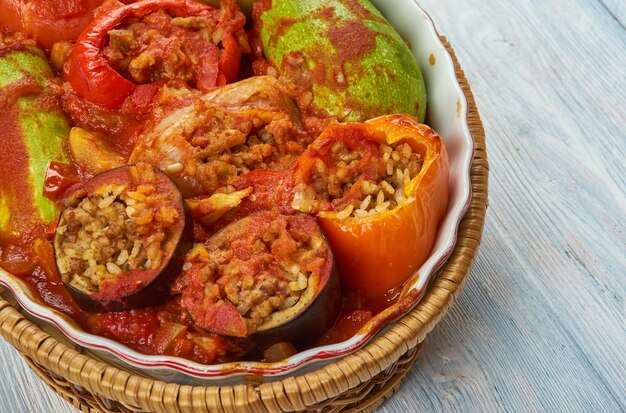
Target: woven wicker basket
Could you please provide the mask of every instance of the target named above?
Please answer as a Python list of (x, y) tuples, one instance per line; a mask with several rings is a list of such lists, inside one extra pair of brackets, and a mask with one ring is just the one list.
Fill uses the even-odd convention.
[(267, 384), (220, 387), (187, 386), (167, 383), (129, 373), (95, 359), (67, 346), (41, 330), (0, 295), (0, 334), (16, 348), (35, 372), (56, 392), (82, 412), (227, 412), (246, 411), (259, 412), (314, 411), (335, 412), (372, 411), (394, 392), (419, 355), (423, 340), (450, 308), (461, 288), (473, 264), (481, 238), (488, 199), (488, 166), (484, 132), (471, 91), (452, 49), (446, 39), (442, 37), (442, 41), (451, 55), (455, 64), (457, 77), (469, 103), (469, 127), (475, 142), (475, 156), (471, 167), (472, 197), (471, 205), (460, 225), (457, 244), (451, 257), (443, 269), (434, 279), (420, 304), (384, 334), (356, 352), (320, 370)]

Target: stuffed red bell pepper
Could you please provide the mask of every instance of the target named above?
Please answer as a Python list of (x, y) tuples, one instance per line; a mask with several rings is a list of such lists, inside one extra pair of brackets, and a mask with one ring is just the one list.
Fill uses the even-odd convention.
[(222, 1), (220, 10), (192, 0), (143, 0), (116, 8), (98, 17), (89, 24), (78, 38), (69, 58), (64, 75), (78, 95), (84, 99), (101, 106), (113, 109), (118, 108), (135, 89), (138, 85), (163, 81), (178, 82), (203, 91), (234, 81), (238, 73), (242, 50), (248, 48), (243, 28), (246, 20), (234, 0)]
[(435, 131), (405, 115), (390, 115), (373, 119), (361, 124), (339, 124), (330, 126), (305, 152), (294, 167), (296, 185), (292, 205), (295, 209), (316, 214), (319, 222), (325, 232), (334, 251), (342, 279), (349, 288), (367, 295), (381, 295), (393, 288), (401, 286), (423, 263), (431, 251), (436, 234), (437, 227), (447, 208), (449, 167), (447, 154), (443, 141)]

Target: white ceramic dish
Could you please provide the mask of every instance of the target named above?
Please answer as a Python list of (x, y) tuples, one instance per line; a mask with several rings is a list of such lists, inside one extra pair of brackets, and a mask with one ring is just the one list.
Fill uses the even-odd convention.
[(431, 278), (448, 258), (456, 242), (458, 225), (465, 212), (471, 197), (469, 170), (473, 154), (474, 145), (467, 123), (467, 102), (456, 77), (452, 59), (441, 42), (431, 19), (418, 5), (415, 0), (371, 0), (411, 46), (425, 79), (428, 96), (428, 123), (441, 134), (446, 143), (450, 159), (450, 194), (448, 211), (441, 225), (431, 256), (409, 282), (403, 293), (404, 301), (378, 315), (351, 339), (337, 344), (320, 347), (301, 352), (282, 362), (276, 363), (241, 362), (207, 366), (176, 357), (143, 355), (111, 340), (89, 334), (80, 329), (77, 324), (66, 316), (38, 303), (28, 288), (18, 278), (0, 270), (0, 283), (10, 289), (21, 306), (35, 317), (48, 323), (39, 323), (50, 333), (53, 326), (74, 342), (93, 354), (111, 363), (166, 381), (189, 384), (231, 385), (240, 383), (278, 380), (298, 372), (316, 369), (358, 349), (395, 319), (409, 311), (421, 299)]

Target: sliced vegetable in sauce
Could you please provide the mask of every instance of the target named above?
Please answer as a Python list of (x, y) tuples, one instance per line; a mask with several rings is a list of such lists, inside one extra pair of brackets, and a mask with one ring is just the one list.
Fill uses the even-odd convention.
[(109, 144), (104, 134), (96, 131), (91, 131), (78, 127), (74, 127), (70, 130), (69, 139), (69, 144), (70, 152), (75, 163), (81, 168), (91, 174), (95, 175), (124, 165), (126, 161), (123, 156), (113, 149)]
[(0, 48), (0, 123), (2, 127), (2, 140), (3, 149), (0, 154), (0, 240), (4, 242), (10, 241), (20, 244), (28, 244), (38, 237), (42, 237), (47, 224), (54, 220), (58, 212), (54, 204), (43, 196), (43, 184), (49, 161), (67, 162), (68, 158), (66, 143), (69, 132), (69, 125), (64, 115), (59, 109), (57, 100), (48, 88), (47, 82), (53, 75), (42, 51), (34, 47), (15, 44)]

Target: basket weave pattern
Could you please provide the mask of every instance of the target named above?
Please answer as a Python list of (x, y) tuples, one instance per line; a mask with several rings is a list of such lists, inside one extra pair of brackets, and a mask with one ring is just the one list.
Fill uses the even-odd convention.
[(249, 411), (262, 413), (269, 412), (302, 411), (343, 412), (372, 411), (394, 392), (419, 355), (422, 341), (451, 307), (473, 264), (481, 239), (488, 199), (488, 165), (484, 132), (472, 93), (453, 51), (446, 39), (442, 37), (442, 41), (453, 58), (457, 77), (469, 104), (468, 122), (475, 144), (475, 154), (471, 168), (472, 202), (460, 225), (457, 244), (450, 259), (440, 273), (434, 278), (421, 302), (389, 330), (358, 351), (320, 370), (271, 383), (217, 387), (187, 386), (164, 382), (129, 373), (83, 354), (63, 344), (40, 329), (0, 296), (0, 334), (15, 347), (34, 371), (57, 393), (81, 411), (92, 413), (164, 412), (175, 413), (210, 411), (215, 412)]

